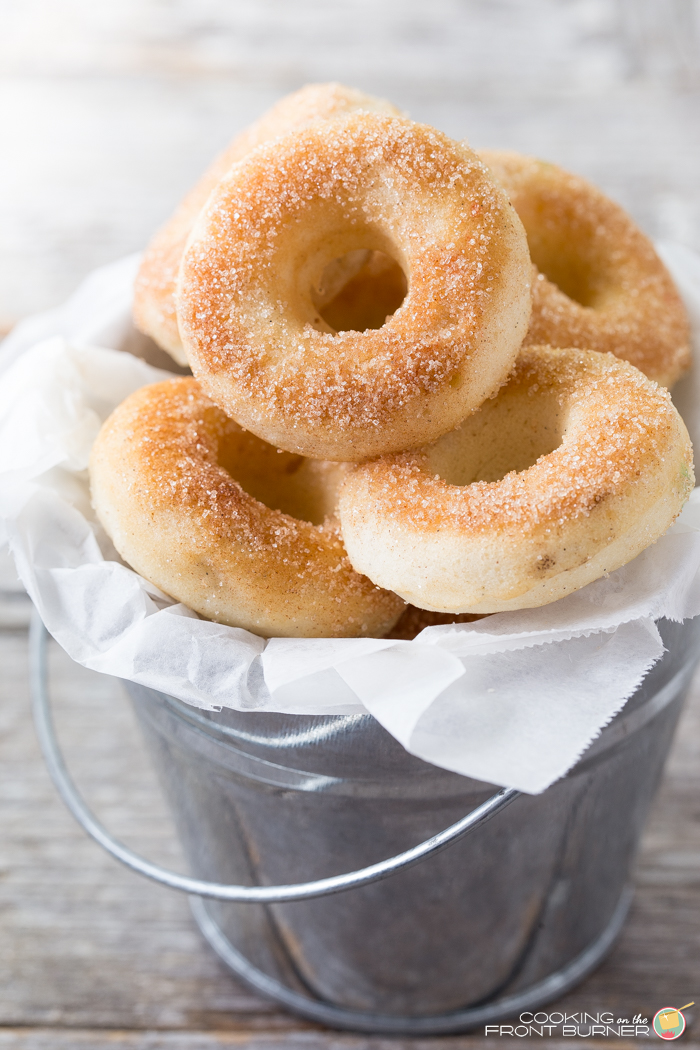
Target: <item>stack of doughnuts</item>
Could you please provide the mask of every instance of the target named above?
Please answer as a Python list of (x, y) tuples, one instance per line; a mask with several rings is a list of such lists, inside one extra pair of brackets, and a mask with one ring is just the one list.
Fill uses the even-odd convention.
[(89, 470), (96, 513), (124, 560), (158, 587), (206, 618), (272, 637), (412, 636), (426, 625), (547, 604), (622, 566), (659, 537), (677, 516), (694, 483), (690, 440), (667, 390), (689, 364), (689, 327), (679, 296), (652, 246), (622, 210), (588, 183), (549, 164), (508, 153), (481, 153), (405, 116), (388, 103), (334, 84), (309, 86), (280, 102), (217, 160), (148, 247), (136, 284), (135, 318), (140, 328), (194, 374), (138, 390), (112, 413), (96, 441)]

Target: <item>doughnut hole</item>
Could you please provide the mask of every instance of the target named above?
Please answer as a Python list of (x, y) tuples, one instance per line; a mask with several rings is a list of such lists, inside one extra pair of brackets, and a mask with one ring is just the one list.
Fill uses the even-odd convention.
[(403, 303), (408, 290), (406, 275), (397, 261), (385, 252), (369, 249), (357, 249), (331, 261), (324, 269), (317, 287), (311, 288), (311, 299), (321, 318), (334, 332), (351, 331), (362, 331), (381, 328)]
[(219, 443), (217, 458), (219, 465), (231, 475), (247, 493), (270, 509), (277, 510), (314, 525), (320, 525), (335, 512), (338, 489), (350, 465), (311, 459), (275, 448), (249, 432), (244, 431), (225, 435)]
[(371, 337), (372, 333), (386, 325), (408, 296), (410, 265), (397, 231), (385, 223), (361, 218), (350, 220), (346, 211), (335, 201), (316, 202), (303, 230), (289, 225), (281, 233), (265, 284), (267, 297), (278, 296), (285, 305), (285, 328), (309, 335), (309, 327), (322, 334)]
[(519, 201), (519, 214), (525, 228), (532, 261), (540, 272), (564, 294), (583, 307), (599, 309), (619, 291), (619, 274), (611, 265), (609, 244), (600, 224), (600, 217), (581, 207), (580, 202), (560, 196), (550, 190), (543, 190), (524, 202)]
[(521, 384), (513, 383), (499, 391), (498, 398), (488, 401), (459, 427), (426, 451), (425, 469), (427, 473), (436, 474), (450, 485), (466, 486), (478, 481), (491, 482), (499, 481), (512, 471), (521, 472), (534, 465), (539, 458), (552, 452), (561, 445), (564, 426), (560, 404), (555, 392), (542, 391), (535, 383)]
[(566, 295), (581, 306), (595, 308), (600, 292), (596, 287), (588, 260), (579, 255), (572, 253), (571, 247), (560, 243), (559, 234), (550, 241), (545, 237), (534, 235), (528, 235), (531, 258), (540, 272)]

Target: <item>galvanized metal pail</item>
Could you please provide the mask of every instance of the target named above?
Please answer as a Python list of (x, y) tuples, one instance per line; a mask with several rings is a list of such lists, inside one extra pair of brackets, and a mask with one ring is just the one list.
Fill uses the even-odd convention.
[(206, 938), (233, 971), (259, 990), (304, 1015), (343, 1028), (401, 1034), (433, 1034), (465, 1030), (541, 1006), (573, 986), (603, 958), (621, 927), (631, 898), (629, 879), (631, 864), (697, 658), (700, 618), (680, 624), (659, 623), (668, 650), (627, 704), (567, 775), (539, 796), (527, 796), (453, 774), (413, 758), (370, 716), (310, 717), (235, 712), (203, 713), (164, 694), (126, 683), (171, 805), (194, 879), (161, 869), (122, 846), (97, 822), (71, 782), (53, 733), (46, 680), (45, 631), (37, 619), (33, 626), (33, 694), (38, 735), (52, 778), (75, 817), (106, 850), (139, 872), (192, 894), (194, 916)]

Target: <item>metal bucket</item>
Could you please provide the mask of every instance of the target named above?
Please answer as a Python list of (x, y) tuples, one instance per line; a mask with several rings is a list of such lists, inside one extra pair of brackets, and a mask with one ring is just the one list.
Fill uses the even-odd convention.
[[(659, 625), (668, 650), (621, 712), (601, 734), (570, 773), (539, 796), (521, 796), (468, 839), (389, 879), (322, 899), (252, 905), (197, 899), (194, 915), (208, 940), (234, 971), (262, 991), (306, 1015), (343, 1027), (390, 1032), (434, 1033), (463, 1030), (551, 1000), (578, 981), (602, 959), (622, 925), (630, 897), (628, 886), (631, 865), (696, 661), (700, 619)], [(408, 754), (371, 716), (314, 717), (197, 710), (163, 694), (129, 683), (129, 690), (163, 784), (193, 873), (202, 879), (262, 886), (319, 879), (381, 860), (440, 831), (493, 794), (494, 787), (433, 767)]]

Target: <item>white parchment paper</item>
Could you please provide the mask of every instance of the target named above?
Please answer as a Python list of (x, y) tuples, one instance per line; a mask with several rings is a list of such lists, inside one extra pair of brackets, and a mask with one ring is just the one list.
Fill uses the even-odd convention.
[[(371, 712), (408, 750), (431, 763), (483, 780), (537, 794), (563, 775), (622, 706), (664, 650), (654, 621), (663, 616), (676, 620), (700, 614), (700, 490), (696, 489), (678, 522), (657, 543), (624, 568), (545, 608), (495, 615), (472, 624), (428, 628), (412, 642), (378, 639), (264, 640), (245, 631), (206, 622), (156, 589), (121, 562), (91, 510), (86, 468), (92, 443), (105, 416), (130, 392), (166, 374), (119, 349), (134, 338), (129, 319), (135, 257), (96, 272), (62, 309), (24, 323), (0, 346), (0, 543), (9, 544), (21, 579), (54, 637), (82, 665), (162, 690), (199, 707), (319, 714)], [(700, 257), (677, 245), (660, 247), (700, 327)], [(696, 369), (674, 392), (695, 442), (700, 438), (700, 382)]]

